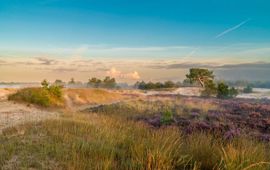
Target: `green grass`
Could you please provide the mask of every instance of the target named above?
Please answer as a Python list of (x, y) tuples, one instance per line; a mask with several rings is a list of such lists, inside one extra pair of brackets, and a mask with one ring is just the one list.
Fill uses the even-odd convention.
[(62, 96), (61, 89), (57, 87), (53, 86), (52, 86), (48, 88), (28, 88), (22, 89), (18, 91), (14, 94), (12, 94), (7, 98), (10, 100), (32, 104), (45, 107), (56, 106), (61, 106), (63, 105), (63, 101)]

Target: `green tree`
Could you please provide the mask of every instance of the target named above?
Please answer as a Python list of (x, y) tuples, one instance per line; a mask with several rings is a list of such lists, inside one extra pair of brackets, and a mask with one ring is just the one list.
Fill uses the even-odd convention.
[(74, 78), (70, 78), (72, 79), (67, 83), (70, 84), (75, 84), (75, 82)]
[(116, 86), (116, 82), (115, 78), (111, 78), (109, 76), (105, 77), (105, 79), (103, 81), (104, 87), (109, 88), (115, 88)]
[(139, 82), (138, 87), (138, 88), (143, 90), (146, 89), (146, 84), (143, 80), (142, 82)]
[(42, 87), (48, 89), (49, 85), (49, 83), (45, 78), (41, 83)]
[(176, 86), (174, 82), (170, 81), (166, 81), (164, 84), (164, 87), (167, 88), (172, 88)]
[(95, 87), (97, 88), (101, 86), (102, 81), (101, 80), (94, 77), (90, 79), (89, 80), (87, 84), (88, 86)]
[(230, 91), (228, 85), (226, 85), (226, 84), (222, 82), (223, 83), (219, 83), (217, 87), (217, 97), (220, 98), (224, 98), (222, 99), (227, 98), (228, 98), (230, 93)]
[(217, 88), (215, 83), (211, 80), (210, 80), (206, 82), (205, 81), (204, 89), (201, 93), (201, 96), (206, 97), (215, 96), (217, 93)]
[(59, 87), (63, 88), (65, 84), (62, 80), (58, 79), (57, 78), (53, 84), (56, 86), (60, 86)]
[(236, 97), (238, 94), (238, 90), (233, 87), (231, 88), (230, 88), (229, 92), (229, 96), (232, 98)]
[(196, 68), (192, 68), (189, 70), (189, 74), (186, 75), (186, 76), (190, 81), (192, 83), (197, 82), (203, 87), (205, 87), (206, 83), (214, 79), (213, 71), (209, 71), (208, 69)]
[(237, 96), (238, 94), (237, 88), (236, 90), (234, 87), (229, 88), (229, 86), (222, 82), (218, 84), (217, 91), (217, 97), (223, 99), (229, 98), (233, 98)]
[(248, 85), (243, 89), (243, 93), (252, 93), (253, 92), (253, 88), (249, 85)]

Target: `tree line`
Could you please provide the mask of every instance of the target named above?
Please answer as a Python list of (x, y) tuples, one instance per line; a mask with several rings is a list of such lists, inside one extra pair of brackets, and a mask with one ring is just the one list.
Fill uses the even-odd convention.
[(195, 86), (200, 87), (204, 90), (201, 91), (201, 96), (207, 97), (214, 96), (220, 98), (233, 98), (237, 96), (238, 95), (238, 91), (237, 89), (233, 87), (229, 87), (229, 85), (224, 82), (219, 82), (215, 81), (215, 77), (214, 72), (207, 69), (199, 68), (191, 68), (186, 76), (186, 79), (182, 82), (184, 83), (175, 83), (171, 81), (167, 81), (163, 83), (161, 82), (155, 82), (157, 83), (149, 82), (147, 83), (143, 81), (139, 82), (136, 82), (134, 86), (139, 89), (144, 90), (158, 89), (167, 88), (176, 88), (182, 86)]
[[(87, 80), (89, 81), (87, 83), (83, 83), (79, 81), (75, 81), (74, 77), (73, 79), (72, 77), (67, 83), (59, 79), (55, 80), (52, 84), (53, 85), (61, 87), (66, 87), (64, 86), (73, 87), (81, 86), (84, 87), (103, 88), (118, 88), (117, 83), (115, 78), (112, 78), (108, 76), (103, 79), (104, 80), (100, 79), (94, 77)], [(46, 84), (50, 85), (48, 84), (50, 83), (46, 80), (45, 80), (41, 83)]]
[(170, 88), (180, 87), (179, 86), (179, 84), (175, 83), (172, 81), (165, 81), (164, 83), (160, 82), (155, 82), (157, 83), (151, 82), (151, 81), (147, 83), (143, 81), (139, 82), (140, 81), (137, 81), (134, 86), (136, 88), (143, 90), (159, 89)]
[[(172, 81), (158, 82), (149, 82), (139, 81), (135, 83), (134, 87), (143, 90), (159, 89), (170, 88), (177, 88), (177, 87), (189, 85), (194, 86), (198, 86), (202, 87), (201, 96), (207, 97), (214, 96), (220, 98), (233, 98), (237, 96), (238, 95), (238, 91), (235, 87), (231, 87), (227, 84), (228, 83), (215, 81), (215, 76), (213, 71), (207, 69), (201, 68), (190, 68), (188, 74), (186, 74), (186, 79), (181, 83), (178, 82), (176, 83)], [(108, 76), (103, 79), (104, 80), (100, 79), (96, 78), (97, 77), (90, 78), (86, 84), (87, 87), (100, 88), (117, 88), (116, 78), (112, 78)], [(68, 85), (72, 87), (72, 85), (80, 84), (84, 84), (83, 83), (75, 81), (73, 77), (67, 84)], [(53, 85), (59, 85), (63, 86), (67, 85), (65, 83), (60, 80), (56, 80)], [(247, 87), (247, 88), (243, 90), (246, 92), (250, 92), (252, 91), (251, 87)]]

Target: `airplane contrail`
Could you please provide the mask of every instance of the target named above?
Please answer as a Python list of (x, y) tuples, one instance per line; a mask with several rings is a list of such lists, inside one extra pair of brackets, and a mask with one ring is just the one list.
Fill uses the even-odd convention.
[(233, 31), (239, 28), (243, 25), (247, 23), (249, 20), (250, 22), (250, 19), (246, 19), (248, 20), (243, 21), (240, 23), (222, 32), (215, 37), (216, 39), (221, 37), (228, 33)]

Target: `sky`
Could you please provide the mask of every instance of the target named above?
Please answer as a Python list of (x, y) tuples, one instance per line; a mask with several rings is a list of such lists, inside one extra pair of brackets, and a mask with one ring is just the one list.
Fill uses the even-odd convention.
[(270, 65), (270, 1), (265, 0), (143, 0), (25, 0), (0, 0), (0, 81), (39, 81), (45, 78), (51, 81), (58, 79), (68, 80), (72, 77), (81, 81), (86, 81), (90, 77), (97, 77), (112, 76), (123, 82), (134, 82), (138, 80), (154, 81), (175, 80), (183, 80), (187, 71), (191, 67), (206, 67), (215, 71), (219, 79), (234, 80), (244, 79), (253, 80), (270, 80)]

